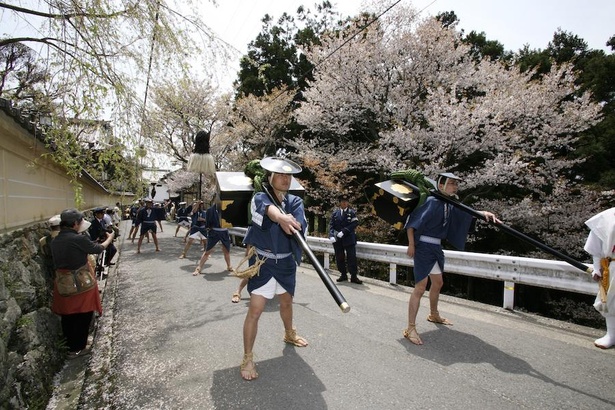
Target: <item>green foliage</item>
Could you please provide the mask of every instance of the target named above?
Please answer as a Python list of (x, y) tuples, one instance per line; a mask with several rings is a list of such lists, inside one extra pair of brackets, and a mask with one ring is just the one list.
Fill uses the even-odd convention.
[(570, 322), (581, 325), (597, 328), (604, 328), (604, 319), (600, 313), (588, 302), (573, 300), (566, 297), (562, 297), (546, 302), (547, 307), (549, 312), (548, 316), (554, 319), (564, 321)]
[(499, 60), (510, 60), (512, 56), (511, 53), (505, 53), (503, 44), (495, 40), (487, 40), (485, 32), (477, 33), (476, 31), (472, 31), (462, 40), (467, 44), (471, 45), (470, 54), (475, 61), (479, 61), (485, 58), (487, 58), (492, 61)]
[(299, 49), (320, 43), (320, 36), (333, 27), (339, 16), (334, 10), (330, 2), (326, 1), (316, 5), (314, 13), (302, 6), (298, 8), (296, 18), (285, 13), (274, 23), (273, 16), (265, 15), (262, 20), (263, 26), (261, 31), (248, 47), (248, 54), (242, 57), (238, 77), (235, 83), (238, 97), (250, 95), (263, 96), (270, 93), (275, 89), (285, 88), (303, 90), (307, 87), (307, 81), (312, 79), (311, 73), (314, 66)]
[(34, 322), (31, 316), (20, 316), (16, 324), (18, 328), (20, 328), (30, 326), (34, 324)]

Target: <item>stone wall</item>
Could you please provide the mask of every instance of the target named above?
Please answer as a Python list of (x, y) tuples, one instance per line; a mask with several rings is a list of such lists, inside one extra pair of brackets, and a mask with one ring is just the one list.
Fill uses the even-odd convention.
[(39, 248), (39, 239), (49, 233), (46, 223), (39, 223), (0, 236), (0, 409), (44, 409), (51, 396), (53, 377), (60, 369), (66, 359), (66, 349), (63, 345), (60, 318), (51, 312), (51, 277)]

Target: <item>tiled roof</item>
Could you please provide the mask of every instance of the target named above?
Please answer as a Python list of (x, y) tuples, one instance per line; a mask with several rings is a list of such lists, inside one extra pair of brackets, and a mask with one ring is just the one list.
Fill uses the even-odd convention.
[[(30, 113), (13, 107), (11, 101), (0, 97), (0, 109), (12, 118), (34, 138), (42, 142), (46, 142), (44, 137), (46, 133), (42, 127), (36, 127), (36, 123), (34, 122)], [(88, 180), (97, 185), (106, 192), (110, 192), (90, 174), (86, 170), (82, 169), (81, 172), (84, 179)]]

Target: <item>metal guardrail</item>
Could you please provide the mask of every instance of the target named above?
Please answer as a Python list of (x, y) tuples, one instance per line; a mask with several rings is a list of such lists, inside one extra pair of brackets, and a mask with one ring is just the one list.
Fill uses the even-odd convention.
[[(589, 275), (563, 261), (557, 261), (540, 259), (445, 250), (446, 264), (446, 272), (479, 278), (495, 280), (503, 282), (503, 288), (504, 296), (503, 307), (512, 310), (514, 306), (514, 284), (521, 284), (591, 295), (595, 295), (597, 291), (597, 285)], [(413, 266), (413, 260), (406, 256), (406, 246), (381, 244), (365, 242), (357, 242), (357, 258), (389, 264), (389, 283), (396, 284), (397, 266)], [(333, 244), (326, 238), (307, 236), (307, 242), (314, 253), (320, 252), (324, 254), (324, 267), (329, 268), (330, 255), (334, 255)], [(248, 228), (230, 228), (230, 234), (244, 237)]]

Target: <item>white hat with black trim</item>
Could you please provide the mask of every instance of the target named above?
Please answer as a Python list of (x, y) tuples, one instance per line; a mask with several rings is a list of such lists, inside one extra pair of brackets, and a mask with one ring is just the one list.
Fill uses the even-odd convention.
[(260, 162), (261, 167), (266, 170), (274, 173), (285, 174), (299, 174), (302, 170), (301, 166), (291, 160), (279, 157), (264, 157)]

